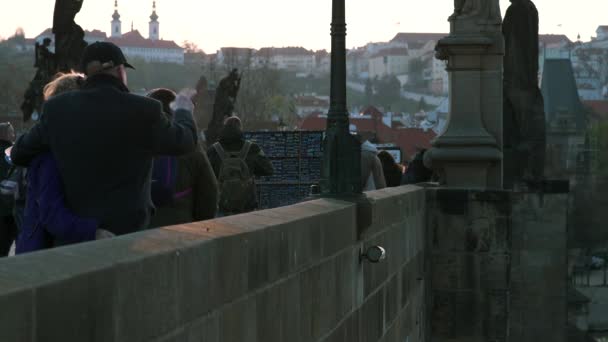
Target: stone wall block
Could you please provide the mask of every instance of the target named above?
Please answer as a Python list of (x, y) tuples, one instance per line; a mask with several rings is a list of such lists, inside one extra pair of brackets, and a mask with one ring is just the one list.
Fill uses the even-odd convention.
[(356, 211), (351, 208), (345, 208), (347, 209), (340, 210), (327, 214), (320, 218), (322, 249), (322, 256), (325, 257), (330, 256), (354, 244), (357, 240), (357, 220)]
[(432, 247), (434, 251), (457, 252), (471, 251), (470, 233), (468, 235), (469, 221), (466, 216), (456, 215), (449, 215), (440, 213), (437, 217), (437, 225), (433, 225), (433, 233)]
[(292, 341), (296, 342), (300, 341), (300, 285), (297, 277), (293, 277), (274, 286), (269, 288), (257, 295), (256, 301), (257, 313), (257, 337), (258, 341)]
[(387, 256), (388, 270), (389, 274), (393, 274), (397, 272), (405, 261), (405, 254), (407, 251), (407, 247), (408, 243), (405, 239), (406, 223), (399, 223), (390, 227), (390, 228), (387, 232), (387, 245), (383, 246), (386, 250)]
[(384, 289), (381, 289), (368, 298), (361, 308), (360, 315), (360, 342), (377, 342), (384, 333)]
[(472, 253), (433, 253), (431, 257), (432, 269), (432, 288), (438, 290), (471, 290), (480, 288), (480, 257)]
[(219, 244), (217, 240), (211, 240), (204, 244), (199, 246), (182, 250), (178, 262), (179, 286), (178, 293), (180, 312), (181, 312), (180, 319), (182, 323), (186, 323), (203, 316), (215, 309), (220, 305), (221, 299), (219, 295), (206, 295), (209, 294), (219, 294), (220, 290), (220, 284), (219, 279), (221, 270), (217, 248)]
[[(0, 297), (0, 329), (0, 341), (30, 342), (34, 342), (34, 333), (36, 330), (34, 316), (35, 315), (34, 306), (35, 298), (33, 289), (24, 289), (4, 294)], [(0, 280), (0, 287), (1, 289), (4, 281)], [(49, 323), (41, 322), (43, 326)], [(44, 317), (42, 317), (45, 322), (46, 320)]]
[(258, 321), (257, 313), (256, 296), (251, 296), (237, 302), (233, 303), (222, 309), (222, 310), (219, 314), (219, 340), (223, 342), (257, 342), (257, 319)]
[(488, 253), (480, 256), (480, 268), (479, 275), (481, 278), (481, 286), (482, 290), (508, 290), (510, 283), (509, 279), (510, 269), (510, 258), (508, 254), (500, 253)]
[(496, 341), (498, 342), (507, 341), (509, 324), (508, 326), (509, 314), (509, 299), (508, 290), (502, 291), (490, 291), (486, 293), (486, 310), (487, 314), (484, 319), (483, 326), (484, 324), (484, 335), (488, 341)]
[(319, 279), (315, 285), (315, 292), (320, 300), (313, 302), (318, 305), (312, 310), (315, 312), (313, 319), (313, 331), (316, 338), (320, 337), (332, 329), (338, 321), (338, 310), (337, 305), (339, 302), (339, 297), (337, 291), (338, 276), (336, 273), (336, 259), (334, 258), (319, 265)]
[(433, 294), (433, 305), (431, 319), (431, 328), (433, 337), (439, 340), (453, 341), (477, 341), (473, 338), (480, 338), (482, 335), (482, 323), (485, 316), (479, 305), (480, 305), (479, 294), (474, 291), (440, 291), (436, 290)]
[(336, 312), (338, 321), (342, 319), (355, 308), (356, 302), (356, 287), (359, 280), (359, 275), (357, 270), (360, 266), (359, 259), (359, 249), (355, 247), (337, 256), (335, 262), (336, 286)]
[(397, 316), (398, 312), (400, 308), (399, 303), (400, 305), (399, 291), (400, 291), (398, 274), (394, 274), (389, 280), (385, 287), (384, 310), (385, 308), (384, 317), (384, 325), (387, 327), (393, 324), (393, 322)]
[(221, 303), (228, 303), (238, 298), (247, 293), (248, 289), (248, 280), (249, 276), (248, 271), (248, 254), (251, 238), (251, 234), (241, 234), (223, 238), (217, 240), (217, 249), (216, 268), (218, 271), (217, 275), (218, 287), (216, 294), (219, 298)]
[(359, 331), (360, 327), (359, 320), (359, 311), (354, 311), (328, 336), (320, 341), (327, 342), (359, 342)]
[(366, 215), (370, 217), (370, 222), (369, 227), (363, 227), (359, 234), (360, 238), (365, 238), (371, 236), (380, 231), (393, 224), (401, 221), (406, 217), (411, 216), (418, 204), (417, 201), (424, 201), (424, 197), (420, 196), (419, 192), (423, 193), (424, 189), (414, 186), (402, 186), (404, 187), (388, 188), (366, 193), (368, 204), (364, 206)]
[(321, 257), (322, 251), (321, 228), (321, 218), (317, 217), (297, 221), (281, 228), (286, 231), (288, 243), (289, 265), (290, 272), (299, 271), (301, 268), (309, 266), (318, 261)]
[[(116, 341), (144, 341), (161, 335), (177, 328), (179, 324), (179, 308), (178, 293), (179, 287), (178, 267), (179, 253), (171, 252), (163, 254), (147, 257), (143, 259), (117, 265), (114, 269), (115, 279), (100, 276), (98, 286), (104, 287), (85, 293), (95, 293), (98, 300), (103, 300), (98, 304), (103, 308), (108, 308), (113, 299), (117, 304), (111, 316), (116, 327)], [(41, 303), (37, 305), (51, 309), (57, 307), (65, 306), (65, 297), (62, 304)], [(81, 299), (90, 297), (69, 296), (76, 301), (73, 306), (82, 308)], [(104, 298), (103, 292), (112, 290), (113, 283), (113, 297)], [(96, 318), (106, 317), (96, 312)], [(86, 282), (91, 282), (95, 279), (89, 278)], [(62, 284), (63, 290), (67, 284)], [(87, 288), (82, 286), (81, 291)], [(105, 279), (106, 284), (100, 279)]]
[(207, 342), (220, 342), (219, 337), (219, 318), (217, 314), (214, 314), (197, 320), (185, 327), (184, 338), (182, 341), (189, 342), (198, 342), (202, 341)]

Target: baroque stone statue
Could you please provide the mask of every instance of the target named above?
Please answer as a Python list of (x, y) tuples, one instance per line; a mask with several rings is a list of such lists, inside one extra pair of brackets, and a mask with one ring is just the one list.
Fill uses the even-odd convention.
[(51, 81), (57, 70), (55, 54), (49, 51), (49, 47), (51, 43), (51, 38), (45, 38), (42, 44), (36, 43), (35, 46), (35, 62), (36, 72), (25, 93), (23, 102), (21, 106), (24, 121), (28, 121), (32, 116), (34, 112), (40, 112), (43, 100), (43, 89), (46, 84)]
[(545, 124), (544, 103), (542, 95), (538, 86), (539, 55), (538, 42), (538, 29), (539, 19), (538, 12), (533, 2), (529, 0), (511, 0), (511, 4), (506, 13), (503, 25), (503, 35), (505, 40), (504, 75), (503, 85), (504, 97), (503, 120), (505, 159), (505, 186), (509, 187), (518, 182), (537, 182), (542, 180), (544, 176), (545, 150)]
[(221, 80), (218, 86), (213, 107), (213, 114), (206, 133), (206, 138), (207, 146), (209, 146), (217, 141), (224, 119), (233, 115), (234, 106), (241, 82), (241, 76), (238, 71), (238, 69), (233, 69), (229, 74)]
[(83, 0), (56, 0), (55, 4), (53, 22), (53, 27), (52, 31), (55, 35), (55, 47), (58, 70), (66, 72), (73, 69), (75, 70), (79, 68), (80, 58), (87, 44), (84, 40), (84, 32), (82, 28), (74, 22), (75, 16), (82, 9)]
[(500, 5), (498, 0), (454, 0), (454, 12), (450, 19), (450, 20), (463, 19), (474, 19), (481, 23), (500, 23), (501, 21)]

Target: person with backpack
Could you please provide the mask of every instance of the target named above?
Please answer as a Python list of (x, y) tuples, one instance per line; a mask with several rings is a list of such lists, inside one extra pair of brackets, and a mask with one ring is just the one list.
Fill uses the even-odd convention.
[[(181, 156), (164, 156), (156, 157), (153, 164), (151, 194), (156, 211), (152, 217), (150, 227), (160, 227), (205, 220), (214, 218), (217, 212), (218, 198), (219, 197), (217, 180), (207, 156), (200, 147), (191, 153)], [(169, 104), (175, 100), (176, 94), (172, 90), (161, 88), (150, 91), (147, 96), (161, 102), (164, 111), (169, 119), (174, 116)]]
[(8, 159), (4, 157), (4, 151), (12, 146), (15, 136), (14, 127), (7, 121), (6, 123), (0, 123), (0, 149), (3, 153), (0, 159), (0, 197), (0, 257), (8, 256), (12, 245), (16, 238), (17, 234), (17, 227), (15, 223), (13, 215), (14, 199), (14, 191), (16, 184), (12, 178), (14, 170)]
[(220, 214), (224, 216), (248, 212), (258, 209), (257, 192), (255, 182), (255, 177), (272, 175), (274, 171), (272, 164), (258, 145), (250, 141), (244, 139), (241, 121), (238, 117), (232, 116), (225, 120), (218, 142), (209, 147), (207, 153), (220, 187), (220, 197), (219, 206)]

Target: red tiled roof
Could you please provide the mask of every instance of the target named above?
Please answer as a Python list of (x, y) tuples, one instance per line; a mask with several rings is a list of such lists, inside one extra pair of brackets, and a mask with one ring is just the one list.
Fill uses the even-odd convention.
[(317, 106), (324, 106), (329, 107), (329, 101), (324, 99), (320, 99), (314, 96), (302, 96), (295, 98), (295, 102), (294, 100), (296, 106), (308, 107)]
[(115, 44), (120, 47), (131, 47), (146, 48), (169, 49), (183, 49), (173, 41), (161, 40), (150, 40), (145, 38), (140, 34), (138, 30), (134, 30), (126, 33), (119, 37), (111, 37), (106, 40)]
[(223, 54), (241, 55), (245, 56), (249, 54), (254, 54), (255, 50), (251, 48), (231, 47), (223, 47), (220, 49)]
[(91, 37), (100, 38), (106, 39), (107, 37), (106, 33), (102, 31), (96, 29), (92, 31), (85, 30), (85, 35), (87, 35)]
[(568, 43), (572, 43), (570, 39), (565, 35), (547, 34), (543, 34), (539, 35), (539, 43), (550, 44)]
[(286, 56), (311, 56), (315, 53), (302, 47), (284, 47), (280, 48), (270, 47), (266, 47), (260, 49), (256, 54), (263, 56), (275, 56), (279, 55)]
[(409, 54), (408, 49), (404, 48), (386, 48), (388, 49), (383, 49), (372, 55), (370, 58), (382, 57), (387, 56), (408, 56)]
[(390, 42), (403, 42), (407, 43), (418, 42), (427, 42), (433, 40), (439, 40), (449, 35), (446, 33), (398, 33)]
[(608, 120), (608, 101), (602, 100), (590, 100), (588, 101), (583, 101), (583, 104), (591, 109), (591, 116), (595, 118), (596, 120), (601, 121)]
[[(350, 118), (350, 124), (355, 125), (359, 133), (370, 132), (375, 133), (377, 139), (379, 143), (393, 143), (400, 147), (403, 153), (405, 159), (409, 160), (421, 149), (427, 149), (431, 147), (431, 142), (437, 135), (431, 130), (426, 131), (416, 128), (393, 128), (386, 126), (382, 120), (382, 114), (375, 107), (367, 107), (362, 114), (372, 115), (373, 119), (367, 118)], [(302, 120), (300, 124), (300, 129), (313, 131), (326, 130), (326, 117), (318, 117), (323, 113), (314, 113)], [(379, 112), (381, 117), (376, 117)]]
[(416, 128), (396, 128), (397, 134), (394, 143), (400, 147), (403, 153), (404, 159), (410, 159), (421, 149), (429, 149), (431, 146), (431, 142), (436, 136), (433, 130), (424, 131), (424, 130)]
[(363, 108), (363, 110), (361, 110), (361, 114), (365, 115), (369, 115), (373, 117), (373, 118), (382, 119), (383, 115), (383, 113), (378, 109), (374, 106), (368, 105), (368, 106)]

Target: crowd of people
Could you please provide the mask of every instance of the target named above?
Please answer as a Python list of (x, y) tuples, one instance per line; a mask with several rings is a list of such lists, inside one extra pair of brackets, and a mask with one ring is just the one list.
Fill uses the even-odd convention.
[[(43, 112), (35, 126), (15, 140), (15, 131), (9, 123), (0, 124), (0, 152), (5, 150), (5, 158), (0, 158), (0, 256), (7, 256), (14, 241), (16, 254), (98, 239), (104, 239), (145, 229), (192, 222), (256, 210), (258, 206), (255, 178), (274, 174), (273, 165), (259, 145), (245, 139), (241, 121), (235, 115), (226, 119), (218, 141), (210, 146), (202, 146), (193, 114), (192, 93), (178, 93), (166, 88), (153, 89), (145, 97), (129, 93), (126, 69), (132, 68), (117, 45), (107, 42), (96, 42), (85, 49), (81, 64), (82, 74), (74, 72), (58, 75), (45, 87)], [(389, 153), (377, 150), (368, 140), (362, 143), (362, 187), (365, 191), (414, 182), (424, 181), (414, 163), (405, 173)], [(415, 178), (410, 170), (417, 171)]]
[[(207, 151), (200, 145), (197, 126), (192, 115), (194, 107), (191, 99), (194, 94), (176, 93), (168, 89), (155, 89), (144, 97), (129, 93), (126, 69), (131, 67), (119, 47), (107, 42), (97, 42), (87, 47), (82, 58), (81, 68), (85, 74), (71, 73), (56, 76), (44, 89), (45, 102), (40, 120), (33, 128), (16, 139), (11, 124), (0, 124), (0, 151), (5, 151), (6, 157), (0, 159), (0, 174), (5, 175), (0, 184), (0, 256), (6, 256), (13, 242), (18, 254), (64, 245), (127, 234), (144, 229), (203, 220), (256, 209), (254, 177), (273, 173), (272, 165), (258, 145), (244, 140), (239, 119), (228, 120), (217, 145)], [(242, 191), (231, 198), (222, 195), (222, 188), (239, 186), (251, 193)], [(243, 165), (240, 169), (229, 168), (234, 160)]]
[(426, 150), (422, 149), (405, 165), (397, 163), (391, 153), (385, 150), (379, 150), (368, 140), (361, 139), (361, 183), (363, 191), (379, 190), (388, 187), (394, 187), (402, 185), (430, 182), (433, 178), (433, 172), (424, 165), (423, 160)]

